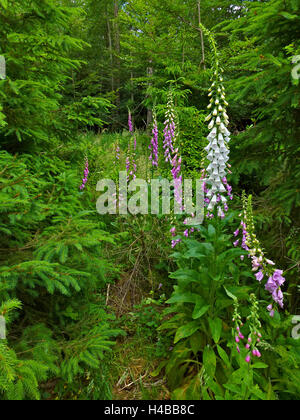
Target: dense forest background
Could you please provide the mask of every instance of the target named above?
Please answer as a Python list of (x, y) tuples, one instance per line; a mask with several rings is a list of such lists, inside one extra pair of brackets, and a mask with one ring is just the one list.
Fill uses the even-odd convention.
[[(6, 78), (0, 81), (0, 314), (7, 324), (6, 339), (0, 339), (0, 399), (287, 399), (300, 399), (299, 362), (299, 341), (291, 338), (292, 320), (299, 312), (300, 226), (300, 88), (300, 0), (229, 1), (225, 0), (0, 0), (0, 54), (6, 59)], [(172, 222), (163, 218), (145, 217), (127, 218), (98, 215), (96, 211), (96, 185), (100, 178), (116, 179), (119, 168), (124, 170), (128, 139), (128, 109), (133, 118), (137, 140), (137, 163), (140, 177), (149, 175), (149, 146), (155, 106), (162, 140), (164, 117), (171, 89), (180, 128), (180, 147), (184, 174), (195, 177), (202, 171), (208, 132), (206, 121), (214, 56), (201, 23), (214, 34), (224, 74), (231, 134), (231, 182), (235, 195), (226, 236), (235, 230), (233, 220), (242, 210), (242, 193), (252, 196), (257, 236), (267, 254), (285, 272), (285, 308), (271, 320), (266, 311), (265, 299), (247, 265), (224, 260), (224, 276), (236, 285), (230, 292), (239, 298), (242, 316), (247, 318), (250, 293), (258, 293), (265, 340), (262, 347), (263, 360), (247, 372), (241, 361), (233, 361), (230, 342), (233, 302), (223, 296), (218, 313), (202, 319), (205, 325), (178, 339), (178, 329), (194, 321), (178, 306), (186, 304), (175, 292), (184, 278), (181, 270), (196, 269), (179, 252), (172, 256), (170, 229)], [(216, 226), (202, 232), (202, 241), (211, 242), (220, 253), (234, 241), (228, 236), (221, 237), (212, 233)], [(89, 163), (89, 181), (83, 192), (79, 189), (87, 158)], [(120, 146), (121, 161), (116, 165), (115, 154)], [(196, 302), (188, 298), (186, 307)], [(206, 262), (214, 268), (216, 260)]]

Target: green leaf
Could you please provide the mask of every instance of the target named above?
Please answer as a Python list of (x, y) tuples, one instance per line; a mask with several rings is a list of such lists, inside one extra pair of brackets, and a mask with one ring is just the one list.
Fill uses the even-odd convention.
[(237, 297), (230, 292), (228, 291), (226, 287), (224, 287), (225, 291), (228, 296), (229, 297), (235, 301), (237, 301)]
[(6, 9), (8, 5), (8, 0), (0, 0), (0, 3), (3, 8)]
[(222, 330), (223, 324), (222, 325), (222, 320), (218, 318), (214, 318), (216, 319), (210, 319), (208, 320), (209, 324), (213, 339), (217, 345), (221, 337)]
[(216, 231), (213, 225), (209, 225), (208, 228), (208, 234), (210, 238), (214, 238), (216, 235)]
[(284, 17), (289, 20), (293, 20), (298, 19), (300, 18), (296, 15), (293, 15), (287, 12), (281, 12), (280, 14)]
[(211, 305), (205, 305), (204, 307), (202, 302), (200, 302), (196, 304), (194, 309), (193, 314), (192, 316), (195, 320), (200, 318), (209, 310), (210, 306)]
[(254, 369), (264, 369), (268, 368), (268, 365), (265, 364), (261, 362), (260, 362), (253, 364), (251, 367)]
[(181, 340), (185, 338), (187, 338), (194, 334), (199, 328), (199, 324), (196, 322), (191, 322), (187, 324), (183, 326), (182, 326), (177, 330), (174, 341), (175, 344)]
[(204, 351), (203, 356), (203, 363), (206, 371), (208, 375), (212, 378), (214, 377), (216, 370), (216, 356), (213, 350), (210, 346), (207, 346)]
[(228, 368), (231, 366), (230, 363), (229, 357), (228, 356), (226, 352), (218, 345), (217, 347), (218, 353), (220, 357)]
[(170, 299), (166, 302), (167, 304), (180, 303), (195, 303), (195, 302), (197, 299), (197, 295), (193, 293), (188, 292), (184, 293), (180, 293), (179, 290), (178, 286), (175, 286), (174, 288), (175, 290), (172, 295)]

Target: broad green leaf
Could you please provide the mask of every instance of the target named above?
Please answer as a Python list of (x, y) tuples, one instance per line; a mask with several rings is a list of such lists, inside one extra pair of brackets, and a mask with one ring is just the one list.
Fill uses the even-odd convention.
[(203, 354), (203, 363), (206, 371), (208, 375), (212, 378), (214, 377), (216, 370), (216, 356), (213, 350), (210, 346), (207, 346), (204, 351)]
[(196, 322), (191, 322), (187, 324), (183, 326), (182, 326), (177, 330), (174, 341), (175, 344), (181, 340), (189, 337), (196, 332), (199, 328), (199, 324)]
[(218, 345), (217, 347), (218, 353), (220, 357), (228, 368), (230, 368), (231, 364), (230, 366), (230, 361), (228, 356), (226, 352)]
[(208, 320), (212, 337), (215, 343), (218, 344), (221, 336), (223, 323), (222, 325), (222, 320), (218, 318), (214, 318), (216, 319), (210, 319)]
[(188, 292), (184, 293), (180, 293), (179, 290), (178, 286), (176, 286), (174, 287), (175, 291), (172, 295), (170, 299), (166, 302), (167, 304), (178, 303), (192, 303), (196, 302), (197, 298), (197, 295), (193, 293)]
[(268, 368), (268, 365), (265, 364), (261, 362), (258, 362), (254, 364), (251, 367), (254, 369), (264, 369)]
[(224, 287), (225, 291), (228, 296), (229, 297), (235, 301), (237, 301), (237, 297), (230, 292), (229, 291), (226, 287)]
[(210, 224), (208, 227), (208, 234), (210, 238), (214, 238), (216, 235), (216, 231), (213, 225)]
[(8, 4), (8, 0), (0, 0), (0, 4), (5, 10), (7, 8)]
[(192, 315), (193, 319), (198, 319), (202, 317), (209, 309), (210, 307), (210, 305), (205, 305), (204, 307), (202, 302), (196, 304)]

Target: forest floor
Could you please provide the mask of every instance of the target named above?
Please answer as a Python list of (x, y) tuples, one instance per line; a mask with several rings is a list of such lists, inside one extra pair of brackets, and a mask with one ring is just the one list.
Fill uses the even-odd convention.
[[(111, 287), (108, 302), (108, 306), (113, 308), (118, 317), (117, 321), (118, 325), (125, 331), (127, 335), (118, 339), (111, 364), (111, 375), (113, 386), (113, 400), (168, 400), (170, 396), (165, 379), (162, 375), (154, 376), (153, 373), (159, 367), (160, 360), (157, 354), (157, 342), (153, 337), (153, 331), (156, 326), (156, 322), (154, 318), (155, 309), (150, 305), (144, 305), (143, 303), (146, 299), (141, 290), (137, 290), (134, 284), (122, 279)], [(144, 318), (141, 317), (141, 308), (144, 308)]]

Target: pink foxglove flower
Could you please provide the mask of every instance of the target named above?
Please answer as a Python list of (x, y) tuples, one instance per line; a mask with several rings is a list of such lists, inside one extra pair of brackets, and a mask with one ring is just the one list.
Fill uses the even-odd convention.
[(158, 134), (159, 136), (158, 130), (158, 126), (156, 114), (155, 109), (153, 112), (153, 124), (151, 144), (150, 144), (149, 148), (151, 152), (149, 159), (151, 162), (153, 167), (158, 167)]
[[(136, 137), (131, 136), (128, 143), (128, 149), (127, 153), (126, 162), (127, 179), (128, 181), (131, 179), (135, 180), (136, 178), (137, 167), (135, 159), (136, 154), (137, 142)], [(130, 110), (129, 109), (128, 122), (129, 127), (129, 131), (132, 135), (134, 132), (133, 124), (132, 122), (132, 118)], [(133, 141), (133, 147), (132, 144), (132, 139)]]
[(168, 97), (168, 101), (165, 119), (164, 138), (163, 146), (164, 148), (164, 154), (166, 162), (172, 162), (172, 156), (174, 152), (176, 141), (178, 136), (177, 117), (175, 110), (172, 91), (170, 90)]
[(88, 180), (89, 170), (89, 162), (87, 156), (85, 159), (85, 164), (84, 177), (82, 181), (82, 183), (80, 187), (80, 190), (83, 191), (85, 187)]
[(132, 116), (130, 110), (128, 112), (128, 125), (130, 133), (133, 133), (134, 129), (133, 127)]

